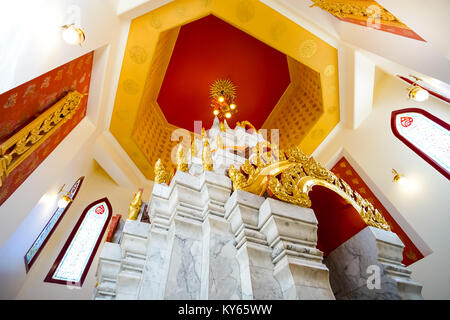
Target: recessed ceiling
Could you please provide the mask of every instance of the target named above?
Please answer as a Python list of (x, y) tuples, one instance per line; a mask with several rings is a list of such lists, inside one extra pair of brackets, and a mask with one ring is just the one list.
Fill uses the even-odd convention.
[(235, 101), (238, 106), (238, 113), (227, 121), (233, 128), (236, 121), (247, 120), (251, 121), (256, 128), (260, 128), (288, 86), (290, 81), (286, 55), (283, 54), (251, 36), (212, 15), (210, 15), (181, 27), (162, 85), (157, 101), (167, 120), (170, 124), (193, 131), (194, 125), (194, 120), (202, 120), (203, 126), (209, 128), (212, 124), (213, 118), (209, 95), (209, 87), (217, 78), (229, 78), (237, 87), (237, 96)]

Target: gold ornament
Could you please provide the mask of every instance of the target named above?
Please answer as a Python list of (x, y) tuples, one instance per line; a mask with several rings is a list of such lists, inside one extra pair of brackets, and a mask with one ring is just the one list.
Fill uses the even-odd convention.
[(247, 159), (241, 167), (242, 172), (233, 166), (230, 166), (229, 175), (233, 183), (233, 190), (240, 189), (245, 191), (254, 193), (261, 196), (266, 192), (277, 199), (305, 207), (311, 207), (311, 202), (308, 195), (314, 185), (318, 185), (330, 189), (342, 197), (355, 208), (367, 225), (390, 231), (390, 226), (378, 210), (366, 199), (356, 192), (343, 180), (338, 178), (334, 173), (323, 167), (311, 157), (306, 156), (297, 146), (286, 151), (279, 151), (280, 159), (276, 161), (270, 151), (268, 152), (263, 152), (263, 144), (253, 147), (253, 156), (252, 161)]
[(232, 82), (228, 79), (219, 79), (215, 81), (214, 82), (210, 88), (210, 97), (214, 99), (216, 99), (221, 96), (230, 96), (231, 98), (235, 98), (236, 90), (236, 88)]
[(185, 172), (188, 172), (188, 162), (186, 157), (184, 153), (183, 145), (180, 142), (177, 152), (177, 170)]
[(71, 91), (65, 96), (24, 127), (18, 132), (0, 145), (0, 188), (3, 180), (21, 163), (35, 150), (55, 132), (56, 130), (73, 116), (79, 107), (82, 99), (85, 95), (75, 91)]
[(213, 163), (212, 156), (209, 143), (207, 139), (204, 139), (202, 152), (202, 156), (203, 170), (206, 171), (212, 171), (213, 169)]
[(137, 220), (138, 215), (139, 215), (142, 203), (142, 198), (143, 188), (139, 189), (137, 193), (135, 193), (134, 197), (129, 206), (128, 217), (129, 220)]
[(217, 136), (216, 143), (217, 149), (224, 149), (224, 144), (220, 135), (219, 133)]
[(164, 183), (168, 184), (169, 182), (169, 175), (164, 166), (162, 163), (161, 158), (160, 160), (159, 158), (155, 164), (154, 172), (155, 174), (155, 183), (161, 184)]

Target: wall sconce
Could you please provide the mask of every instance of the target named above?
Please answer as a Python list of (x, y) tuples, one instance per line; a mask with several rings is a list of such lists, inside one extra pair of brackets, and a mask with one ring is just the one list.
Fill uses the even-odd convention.
[(420, 82), (422, 80), (414, 76), (410, 75), (410, 77), (412, 77), (416, 79), (412, 86), (408, 88), (408, 98), (420, 102), (426, 101), (427, 100), (429, 96), (429, 92), (425, 89), (416, 84), (419, 80)]
[(393, 179), (394, 182), (398, 182), (399, 184), (403, 184), (406, 178), (401, 174), (400, 174), (394, 169), (392, 169)]
[(393, 179), (393, 181), (399, 184), (405, 191), (412, 192), (416, 191), (418, 189), (418, 185), (416, 181), (407, 178), (402, 174), (398, 173), (395, 169), (392, 169)]
[(81, 45), (85, 40), (85, 35), (83, 30), (73, 24), (69, 24), (71, 25), (65, 25), (61, 27), (64, 29), (62, 35), (64, 41), (69, 44), (76, 45)]

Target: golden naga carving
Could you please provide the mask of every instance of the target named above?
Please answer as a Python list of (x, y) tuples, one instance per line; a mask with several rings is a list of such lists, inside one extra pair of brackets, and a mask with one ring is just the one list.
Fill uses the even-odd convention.
[(206, 171), (212, 171), (213, 169), (213, 163), (211, 151), (209, 143), (207, 139), (204, 139), (203, 144), (202, 154), (202, 158), (203, 170)]
[(161, 160), (159, 158), (155, 164), (154, 172), (155, 174), (155, 183), (161, 184), (164, 183), (168, 184), (169, 182), (169, 175)]
[(184, 153), (183, 145), (181, 143), (178, 148), (177, 155), (177, 170), (185, 172), (188, 172), (188, 162), (186, 157)]
[(0, 145), (0, 187), (8, 175), (35, 150), (54, 133), (57, 129), (71, 118), (79, 107), (82, 99), (85, 94), (82, 94), (77, 91), (71, 91), (65, 96), (10, 138)]
[(250, 126), (253, 130), (254, 128), (254, 132), (257, 132), (256, 128), (248, 121), (247, 120), (243, 120), (245, 121), (237, 122), (236, 125), (244, 128), (244, 130), (246, 126)]
[(369, 0), (311, 0), (314, 4), (310, 7), (318, 7), (340, 18), (368, 19), (369, 17), (378, 18), (383, 22), (387, 22), (391, 24), (396, 24), (407, 27), (402, 23), (393, 15), (375, 1)]
[(330, 189), (339, 195), (355, 208), (367, 225), (390, 231), (390, 226), (381, 214), (370, 202), (355, 191), (343, 180), (337, 177), (334, 173), (323, 167), (312, 157), (306, 156), (298, 147), (292, 148), (286, 151), (280, 150), (278, 159), (269, 151), (261, 153), (257, 145), (256, 152), (252, 154), (252, 161), (246, 160), (239, 169), (231, 165), (228, 172), (233, 184), (233, 190), (239, 189), (262, 196), (266, 193), (271, 196), (283, 201), (289, 202), (300, 206), (307, 207), (311, 207), (311, 201), (308, 195), (313, 186), (321, 186)]
[(143, 190), (141, 187), (135, 194), (129, 206), (128, 215), (128, 219), (131, 220), (137, 220), (142, 204), (142, 196)]

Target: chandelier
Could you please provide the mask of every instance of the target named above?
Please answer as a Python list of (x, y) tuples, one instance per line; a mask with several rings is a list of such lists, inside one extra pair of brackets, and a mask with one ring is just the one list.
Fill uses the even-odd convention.
[(237, 107), (234, 101), (236, 94), (236, 88), (234, 84), (228, 79), (216, 79), (210, 88), (211, 107), (213, 108), (213, 114), (220, 119), (229, 118), (237, 112)]

